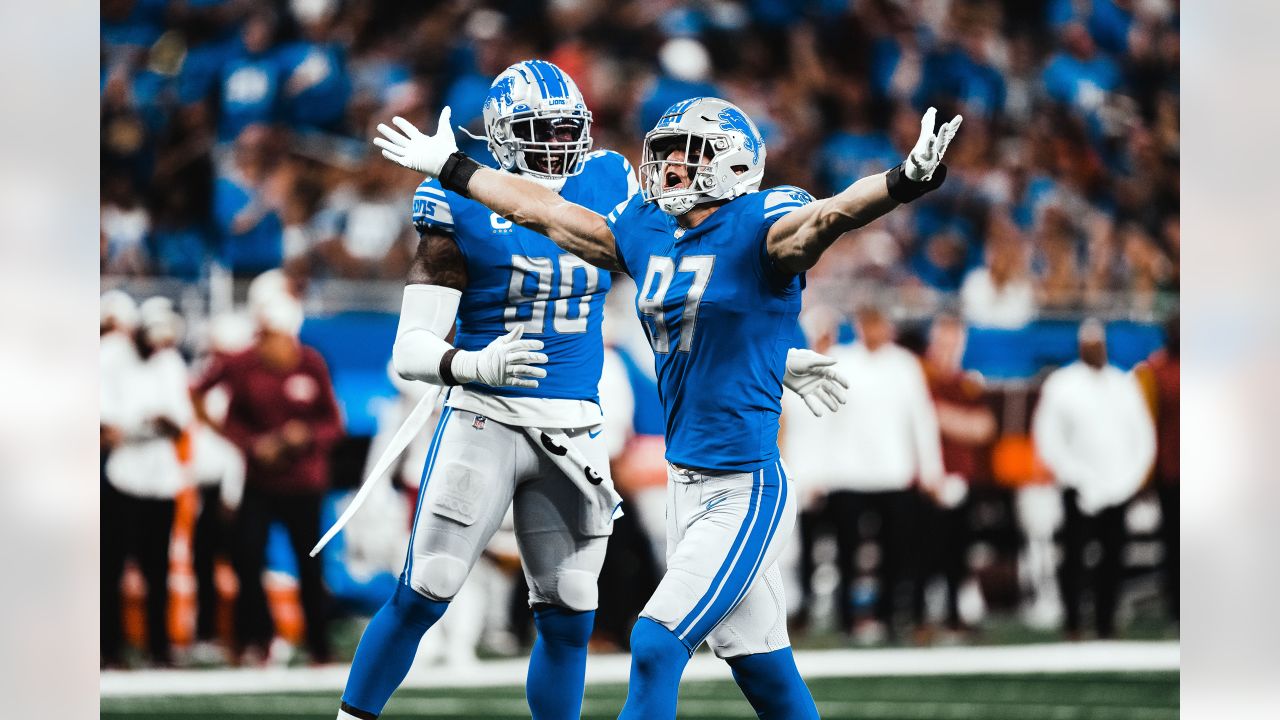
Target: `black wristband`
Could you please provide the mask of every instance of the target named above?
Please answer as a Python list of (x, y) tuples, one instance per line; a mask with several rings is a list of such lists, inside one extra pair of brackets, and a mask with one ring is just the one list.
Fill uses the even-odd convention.
[(886, 173), (887, 186), (890, 197), (900, 203), (908, 203), (941, 186), (947, 175), (947, 166), (940, 163), (929, 180), (915, 181), (908, 178), (903, 171), (903, 164), (900, 164)]
[(457, 348), (450, 348), (441, 357), (438, 369), (438, 373), (444, 385), (449, 386), (455, 386), (460, 384), (456, 379), (452, 372), (451, 366), (454, 356), (461, 351)]
[(441, 185), (446, 189), (451, 190), (465, 197), (470, 198), (468, 187), (472, 175), (482, 167), (479, 163), (470, 158), (460, 150), (449, 156), (442, 168), (439, 178)]

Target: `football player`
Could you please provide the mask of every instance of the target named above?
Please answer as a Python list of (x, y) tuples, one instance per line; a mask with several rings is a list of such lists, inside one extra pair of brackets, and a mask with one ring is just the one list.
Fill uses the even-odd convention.
[(777, 556), (794, 523), (795, 503), (776, 445), (788, 335), (797, 319), (804, 274), (839, 236), (939, 187), (947, 174), (942, 158), (962, 119), (958, 116), (935, 131), (935, 109), (923, 115), (920, 139), (905, 161), (887, 172), (861, 178), (833, 197), (816, 201), (804, 190), (782, 186), (758, 193), (764, 170), (765, 145), (753, 122), (736, 106), (716, 98), (696, 98), (673, 104), (645, 137), (640, 175), (641, 191), (605, 215), (512, 176), (484, 169), (456, 149), (446, 107), (435, 136), (412, 130), (375, 140), (390, 160), (440, 179), (443, 187), (486, 204), (502, 217), (539, 232), (597, 267), (628, 273), (637, 281), (636, 309), (652, 344), (664, 408), (669, 469), (667, 572), (633, 629), (631, 683), (621, 718), (675, 718), (678, 680), (694, 649), (707, 638), (717, 655), (727, 660), (741, 689), (761, 718), (812, 718), (818, 714), (790, 654)]
[[(597, 601), (596, 582), (619, 499), (608, 476), (608, 458), (597, 394), (602, 362), (601, 319), (610, 276), (531, 231), (431, 179), (420, 184), (413, 199), (413, 221), (422, 236), (406, 288), (392, 360), (400, 376), (451, 387), (425, 466), (410, 547), (400, 586), (367, 627), (353, 662), (339, 718), (375, 718), (407, 673), (422, 635), (443, 614), (512, 503), (537, 634), (528, 672), (527, 696), (533, 719), (580, 717), (586, 654)], [(495, 79), (483, 108), (488, 147), (507, 175), (529, 179), (541, 190), (598, 213), (607, 213), (637, 193), (639, 187), (629, 163), (615, 152), (591, 152), (591, 115), (573, 81), (551, 63), (531, 59), (511, 66)], [(794, 386), (810, 405), (836, 406), (827, 358), (798, 352)], [(396, 124), (409, 133), (413, 127), (397, 117)], [(391, 127), (379, 126), (384, 135), (399, 136)]]

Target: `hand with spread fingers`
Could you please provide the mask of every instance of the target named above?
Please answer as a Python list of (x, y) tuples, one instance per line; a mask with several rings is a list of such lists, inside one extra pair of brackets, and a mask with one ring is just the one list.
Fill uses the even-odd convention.
[(824, 416), (823, 407), (835, 413), (847, 400), (844, 390), (848, 388), (848, 381), (832, 366), (836, 363), (835, 359), (810, 350), (799, 348), (791, 348), (788, 353), (783, 385), (800, 396), (815, 417)]
[(962, 117), (958, 115), (934, 132), (936, 115), (936, 109), (931, 106), (922, 118), (920, 137), (904, 163), (903, 171), (907, 178), (914, 181), (927, 181), (932, 179), (934, 173), (940, 165), (948, 146), (955, 135), (962, 121)]
[(426, 135), (411, 123), (397, 115), (392, 121), (400, 131), (381, 123), (376, 127), (382, 136), (373, 139), (373, 143), (381, 148), (384, 157), (402, 166), (434, 178), (439, 177), (447, 160), (458, 148), (451, 124), (451, 107), (442, 108), (435, 135)]
[(531, 339), (521, 340), (525, 326), (519, 325), (505, 335), (495, 339), (483, 349), (475, 352), (459, 351), (452, 361), (452, 374), (461, 383), (476, 382), (492, 386), (511, 386), (529, 388), (538, 388), (538, 378), (546, 377), (546, 370), (536, 366), (547, 362), (548, 358), (546, 354), (539, 352), (543, 347), (543, 341)]

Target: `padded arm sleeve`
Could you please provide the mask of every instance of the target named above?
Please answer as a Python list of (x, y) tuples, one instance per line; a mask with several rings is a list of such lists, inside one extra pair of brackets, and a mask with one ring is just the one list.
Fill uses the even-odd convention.
[(405, 287), (402, 306), (392, 358), (394, 370), (406, 380), (419, 380), (439, 385), (445, 384), (440, 375), (440, 360), (452, 347), (445, 339), (453, 328), (462, 292), (455, 289), (434, 285), (410, 284)]

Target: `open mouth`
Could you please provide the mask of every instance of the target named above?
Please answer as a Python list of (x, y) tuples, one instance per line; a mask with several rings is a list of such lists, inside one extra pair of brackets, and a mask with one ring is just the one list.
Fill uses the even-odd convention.
[(680, 187), (682, 180), (677, 174), (671, 171), (668, 171), (665, 176), (665, 180), (664, 189), (672, 189)]

